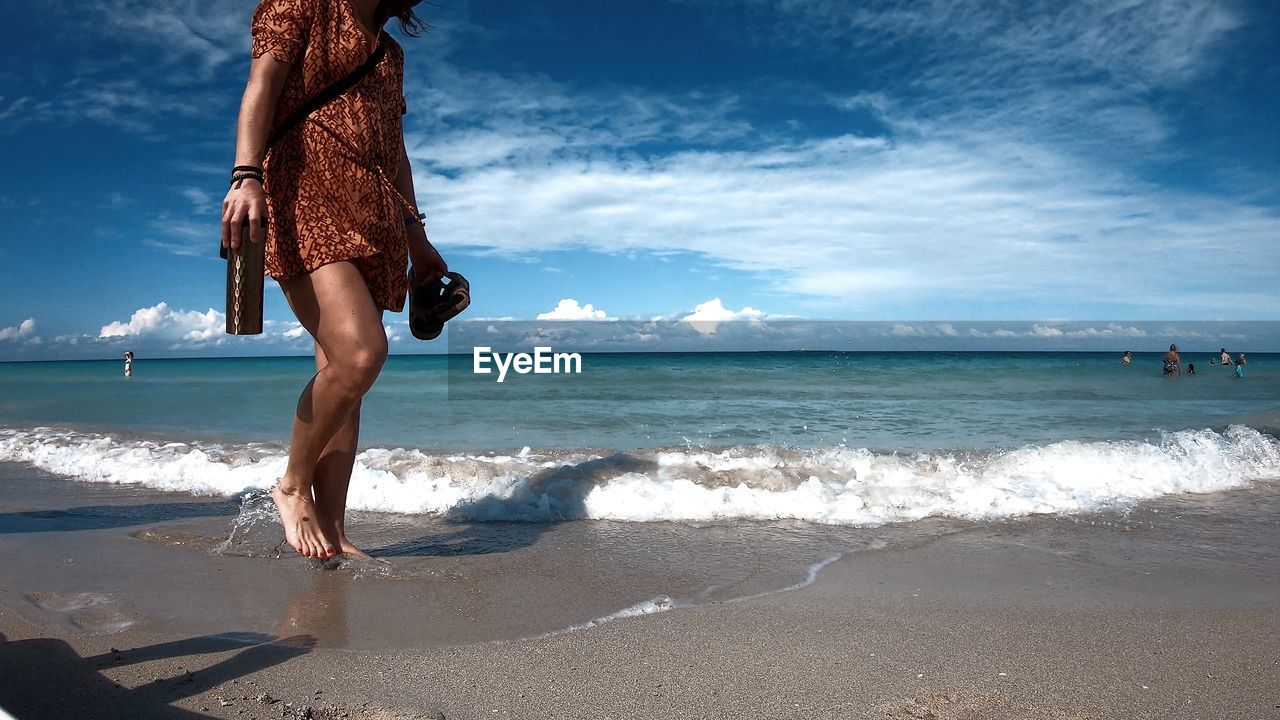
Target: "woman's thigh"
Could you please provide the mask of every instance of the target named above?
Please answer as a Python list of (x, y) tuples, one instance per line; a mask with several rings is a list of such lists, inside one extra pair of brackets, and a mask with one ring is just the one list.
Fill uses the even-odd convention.
[(375, 304), (362, 275), (353, 263), (341, 261), (327, 264), (310, 273), (281, 281), (281, 287), (297, 319), (312, 336), (322, 352), (325, 363), (346, 357), (367, 353), (384, 356), (386, 352), (386, 336), (382, 324), (382, 311)]

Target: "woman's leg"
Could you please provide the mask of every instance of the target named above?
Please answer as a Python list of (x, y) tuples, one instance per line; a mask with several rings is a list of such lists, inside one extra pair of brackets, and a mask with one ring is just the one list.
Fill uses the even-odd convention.
[[(325, 447), (316, 466), (313, 487), (318, 518), (325, 535), (341, 553), (364, 557), (368, 556), (349, 541), (345, 534), (345, 517), (346, 503), (359, 437), (361, 401), (357, 401), (343, 425)], [(321, 346), (317, 343), (315, 348), (317, 371), (329, 364)]]
[(272, 495), (280, 512), (288, 543), (304, 556), (322, 558), (336, 553), (336, 548), (320, 527), (313, 495), (316, 471), (322, 452), (347, 421), (348, 416), (375, 381), (387, 354), (387, 342), (380, 314), (358, 269), (351, 262), (334, 262), (309, 273), (280, 283), (296, 316), (326, 354), (327, 364), (316, 373), (299, 398), (294, 420), (288, 466)]

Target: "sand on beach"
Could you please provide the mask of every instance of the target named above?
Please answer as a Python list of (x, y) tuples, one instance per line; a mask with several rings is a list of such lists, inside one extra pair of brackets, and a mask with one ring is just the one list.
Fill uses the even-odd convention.
[(689, 526), (673, 523), (476, 524), (461, 528), (384, 526), (400, 536), (390, 575), (373, 568), (321, 569), (297, 557), (217, 552), (239, 513), (238, 502), (123, 487), (85, 487), (10, 464), (0, 472), (0, 533), (9, 552), (0, 572), (0, 705), (19, 718), (415, 718), (1054, 718), (1280, 718), (1280, 484), (1146, 503), (1129, 512), (977, 523), (926, 520), (906, 527), (855, 529), (776, 523)]

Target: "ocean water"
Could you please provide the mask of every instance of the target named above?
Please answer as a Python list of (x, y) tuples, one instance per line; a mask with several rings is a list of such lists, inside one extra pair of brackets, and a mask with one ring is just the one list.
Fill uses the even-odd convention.
[[(933, 517), (982, 519), (1114, 509), (1169, 494), (1226, 490), (1280, 479), (1280, 355), (1251, 354), (1245, 379), (1194, 356), (1199, 375), (1163, 378), (1157, 354), (1139, 355), (1126, 367), (1115, 353), (775, 353), (586, 354), (581, 375), (509, 377), (503, 384), (469, 373), (470, 357), (393, 356), (364, 404), (361, 445), (350, 500), (352, 509), (480, 520), (550, 521), (575, 518), (693, 522), (784, 519), (862, 527)], [(284, 470), (290, 419), (299, 393), (315, 369), (308, 358), (142, 360), (127, 380), (118, 361), (0, 364), (0, 461), (28, 463), (71, 479), (229, 497), (271, 486)]]

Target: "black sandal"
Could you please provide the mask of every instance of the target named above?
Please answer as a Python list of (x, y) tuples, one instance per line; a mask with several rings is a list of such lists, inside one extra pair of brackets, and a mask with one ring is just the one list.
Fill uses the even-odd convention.
[(469, 282), (460, 274), (455, 272), (446, 273), (443, 278), (415, 287), (412, 267), (408, 275), (409, 289), (409, 327), (414, 337), (421, 340), (433, 340), (440, 335), (446, 322), (460, 314), (469, 306), (470, 300)]

